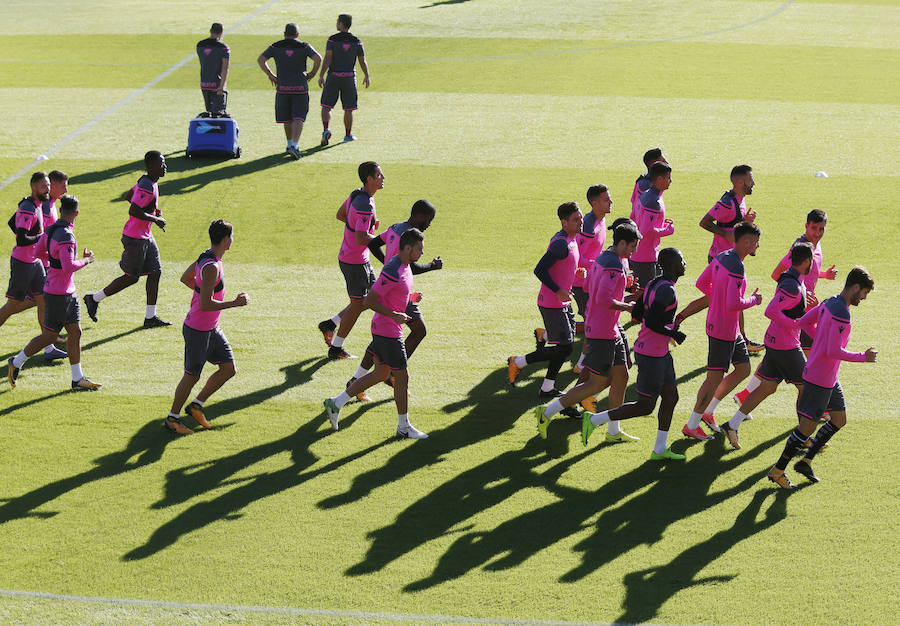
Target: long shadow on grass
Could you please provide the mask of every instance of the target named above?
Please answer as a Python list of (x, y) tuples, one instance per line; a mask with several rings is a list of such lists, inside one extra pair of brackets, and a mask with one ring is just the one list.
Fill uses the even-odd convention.
[[(319, 460), (309, 448), (323, 436), (321, 427), (327, 422), (323, 412), (302, 425), (289, 436), (237, 452), (206, 463), (191, 465), (167, 473), (164, 498), (151, 506), (155, 509), (162, 509), (188, 501), (209, 491), (232, 485), (229, 491), (212, 499), (195, 504), (158, 528), (144, 544), (126, 553), (122, 558), (127, 561), (144, 559), (174, 544), (182, 536), (222, 519), (235, 519), (243, 509), (256, 501), (276, 494), (333, 471), (395, 441), (392, 437), (311, 471), (304, 472)], [(310, 380), (314, 372), (327, 363), (327, 359), (312, 358), (284, 369), (285, 382), (216, 404), (210, 404), (207, 416), (212, 418), (253, 406)], [(235, 478), (237, 474), (249, 467), (286, 452), (290, 453), (292, 462), (290, 466), (275, 472), (264, 472), (250, 476)], [(392, 400), (387, 399), (360, 406), (340, 423), (344, 429), (349, 427), (365, 413)]]
[[(92, 349), (135, 333), (145, 330), (142, 325), (129, 330), (95, 340), (87, 343), (81, 346), (82, 353), (90, 351)], [(65, 358), (52, 361), (48, 361), (43, 358), (41, 354), (37, 354), (30, 357), (23, 372), (27, 372), (27, 369), (55, 367), (59, 367), (68, 362)], [(61, 348), (65, 350), (65, 342), (57, 342)], [(0, 356), (0, 362), (9, 358)], [(14, 356), (14, 353), (8, 356)]]
[(33, 510), (69, 492), (93, 482), (118, 475), (153, 463), (161, 458), (164, 448), (172, 439), (163, 432), (160, 419), (154, 418), (133, 435), (124, 449), (101, 457), (92, 462), (96, 465), (92, 469), (49, 483), (20, 496), (7, 499), (0, 507), (0, 524), (15, 519), (30, 517), (47, 518), (55, 515), (59, 512), (37, 512)]
[[(107, 181), (112, 178), (133, 174), (142, 175), (145, 171), (145, 166), (143, 158), (125, 163), (108, 168), (86, 172), (74, 175), (69, 180), (70, 184), (75, 185), (88, 184)], [(167, 170), (175, 172), (179, 172), (208, 164), (186, 158), (182, 149), (162, 155), (167, 159)]]
[[(760, 489), (755, 492), (750, 502), (738, 516), (731, 528), (721, 530), (706, 540), (686, 549), (667, 564), (627, 574), (623, 580), (626, 590), (626, 596), (623, 602), (624, 612), (615, 623), (643, 623), (654, 618), (663, 604), (678, 592), (691, 586), (731, 580), (736, 575), (696, 578), (699, 572), (708, 565), (725, 554), (738, 543), (770, 528), (787, 517), (786, 504), (789, 492), (781, 489)], [(761, 479), (759, 474), (748, 477), (741, 485), (745, 490)], [(773, 500), (762, 520), (756, 520), (765, 502), (770, 496)]]

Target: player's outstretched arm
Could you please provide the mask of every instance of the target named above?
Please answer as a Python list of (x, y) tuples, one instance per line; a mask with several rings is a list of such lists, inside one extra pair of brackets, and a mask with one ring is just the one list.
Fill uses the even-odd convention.
[(678, 328), (683, 321), (689, 317), (709, 307), (709, 295), (704, 295), (688, 304), (681, 312), (677, 314), (674, 323), (674, 328)]

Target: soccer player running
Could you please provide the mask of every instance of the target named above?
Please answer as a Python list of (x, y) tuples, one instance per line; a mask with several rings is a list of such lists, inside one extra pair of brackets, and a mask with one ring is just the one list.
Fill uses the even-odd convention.
[(582, 442), (585, 447), (595, 427), (611, 420), (622, 420), (651, 414), (656, 405), (657, 398), (661, 397), (656, 441), (650, 459), (655, 460), (673, 459), (682, 461), (686, 456), (673, 452), (667, 445), (667, 439), (673, 413), (678, 400), (678, 395), (673, 360), (669, 350), (669, 344), (672, 339), (681, 345), (686, 335), (673, 327), (677, 304), (676, 281), (686, 272), (686, 264), (680, 251), (675, 248), (665, 248), (659, 254), (659, 264), (662, 269), (662, 275), (652, 280), (644, 290), (640, 306), (636, 306), (634, 313), (640, 316), (642, 324), (634, 347), (638, 369), (636, 388), (639, 400), (596, 414), (585, 411), (582, 416)]
[(124, 227), (122, 236), (123, 252), (119, 265), (123, 274), (100, 291), (83, 296), (88, 315), (96, 323), (99, 304), (103, 299), (137, 283), (141, 275), (146, 277), (146, 293), (147, 303), (143, 328), (152, 328), (172, 325), (156, 316), (156, 307), (161, 269), (159, 249), (151, 231), (153, 224), (165, 232), (166, 220), (161, 215), (159, 204), (158, 180), (165, 176), (167, 169), (165, 159), (159, 151), (146, 152), (144, 159), (147, 173), (141, 176), (127, 196), (130, 202), (129, 217)]
[(318, 80), (319, 87), (323, 88), (321, 99), (323, 131), (321, 142), (322, 146), (328, 145), (332, 133), (329, 128), (332, 110), (336, 104), (339, 94), (344, 112), (345, 142), (355, 141), (356, 137), (352, 133), (353, 111), (357, 109), (358, 98), (356, 81), (355, 66), (357, 59), (364, 74), (364, 85), (367, 89), (370, 85), (369, 71), (362, 42), (359, 38), (349, 32), (353, 18), (348, 14), (340, 14), (337, 19), (336, 27), (338, 31), (328, 39), (321, 73)]
[(646, 287), (658, 274), (657, 259), (661, 238), (674, 234), (673, 220), (665, 218), (665, 206), (662, 196), (663, 192), (670, 187), (672, 178), (672, 169), (667, 163), (657, 162), (650, 167), (649, 174), (652, 186), (640, 196), (633, 211), (633, 218), (641, 235), (641, 240), (630, 260), (630, 265), (635, 278), (640, 286)]
[(576, 273), (584, 273), (584, 268), (578, 268), (579, 252), (575, 237), (583, 228), (583, 216), (577, 202), (566, 202), (558, 207), (557, 214), (562, 227), (551, 239), (545, 253), (539, 261), (533, 272), (541, 282), (537, 303), (546, 330), (547, 344), (539, 344), (535, 351), (523, 356), (508, 356), (508, 379), (511, 386), (526, 365), (541, 362), (548, 362), (547, 371), (539, 392), (540, 398), (557, 398), (563, 393), (555, 387), (556, 378), (563, 364), (571, 353), (575, 330), (575, 321), (571, 301), (573, 297), (572, 288)]
[(64, 195), (60, 200), (60, 219), (48, 228), (38, 245), (45, 247), (49, 262), (48, 274), (43, 289), (45, 303), (42, 334), (35, 337), (16, 355), (8, 361), (8, 381), (15, 388), (19, 373), (28, 358), (58, 339), (60, 331), (65, 328), (67, 335), (66, 343), (71, 370), (71, 390), (76, 391), (89, 391), (98, 389), (101, 385), (86, 378), (82, 372), (80, 340), (81, 336), (79, 303), (74, 284), (74, 273), (94, 261), (94, 254), (85, 248), (82, 259), (77, 259), (77, 242), (73, 232), (74, 224), (78, 214), (78, 200), (74, 196)]
[(650, 174), (650, 169), (653, 164), (659, 162), (669, 164), (663, 153), (661, 148), (657, 147), (646, 151), (643, 157), (643, 161), (648, 171), (641, 175), (636, 179), (630, 201), (632, 208), (630, 218), (634, 222), (639, 199), (642, 194), (650, 189), (651, 185)]
[[(757, 288), (750, 296), (745, 296), (746, 284), (744, 260), (748, 255), (755, 256), (761, 232), (757, 225), (742, 221), (733, 229), (734, 247), (718, 254), (709, 264), (697, 279), (696, 286), (705, 295), (691, 303), (676, 317), (676, 328), (688, 317), (708, 307), (706, 327), (709, 347), (706, 378), (698, 391), (693, 411), (682, 431), (685, 436), (699, 440), (713, 439), (700, 428), (701, 420), (717, 433), (721, 431), (712, 414), (720, 400), (750, 374), (749, 356), (743, 336), (739, 332), (739, 315), (742, 310), (761, 304), (762, 298)], [(734, 364), (734, 370), (726, 376), (729, 364)]]
[[(546, 405), (535, 409), (539, 437), (546, 439), (550, 419), (557, 413), (601, 392), (605, 387), (610, 386), (610, 407), (615, 408), (622, 404), (627, 381), (626, 356), (626, 347), (618, 325), (619, 312), (633, 310), (633, 301), (643, 296), (639, 288), (631, 295), (625, 297), (626, 279), (625, 260), (635, 251), (641, 235), (630, 221), (616, 227), (613, 231), (613, 245), (597, 257), (588, 275), (588, 291), (589, 295), (585, 333), (588, 350), (583, 364), (588, 376), (559, 398)], [(607, 442), (622, 442), (638, 439), (620, 430), (616, 433), (607, 433)]]
[[(299, 32), (296, 24), (288, 23), (285, 27), (283, 40), (271, 44), (257, 59), (258, 65), (276, 88), (275, 109), (276, 122), (283, 125), (287, 141), (286, 152), (296, 159), (301, 159), (298, 143), (309, 107), (308, 81), (315, 77), (322, 60), (320, 55), (309, 43), (298, 40)], [(272, 72), (268, 65), (269, 58), (275, 58), (276, 73)], [(313, 59), (314, 66), (310, 72), (306, 72), (308, 58)]]
[[(45, 306), (43, 291), (47, 271), (46, 252), (38, 243), (43, 232), (56, 221), (55, 201), (67, 190), (68, 176), (55, 169), (49, 176), (43, 172), (35, 172), (31, 178), (31, 196), (22, 199), (9, 223), (16, 237), (16, 244), (12, 250), (10, 262), (10, 277), (6, 294), (7, 301), (0, 309), (0, 327), (11, 316), (36, 306), (39, 325), (43, 325)], [(51, 343), (44, 349), (44, 358), (49, 361), (66, 356), (66, 352), (59, 349)]]
[(345, 281), (350, 302), (344, 309), (332, 317), (319, 323), (318, 327), (329, 349), (328, 358), (334, 360), (354, 357), (342, 347), (362, 311), (366, 308), (364, 301), (376, 278), (370, 263), (368, 245), (376, 235), (379, 225), (377, 218), (374, 197), (375, 193), (384, 187), (385, 177), (379, 165), (372, 160), (359, 164), (358, 175), (364, 186), (353, 191), (337, 211), (336, 219), (344, 223), (344, 234), (338, 257), (339, 265)]
[(226, 117), (227, 95), (226, 87), (230, 60), (230, 48), (222, 41), (223, 27), (221, 23), (215, 22), (210, 29), (210, 37), (197, 42), (196, 49), (200, 66), (200, 83), (206, 114), (213, 117)]
[(861, 362), (876, 362), (877, 352), (873, 346), (862, 352), (851, 352), (846, 350), (851, 329), (850, 307), (859, 305), (874, 288), (874, 280), (865, 268), (857, 266), (849, 272), (842, 292), (826, 300), (803, 316), (798, 324), (813, 336), (813, 342), (803, 375), (803, 389), (797, 404), (798, 426), (790, 435), (780, 458), (767, 474), (768, 478), (784, 489), (796, 488), (784, 472), (788, 463), (804, 447), (815, 429), (817, 423), (827, 409), (831, 412), (830, 420), (821, 427), (803, 456), (794, 466), (795, 470), (814, 483), (820, 481), (812, 467), (812, 461), (818, 452), (847, 421), (845, 400), (838, 373), (842, 361)]
[(397, 436), (401, 438), (424, 439), (428, 436), (410, 424), (408, 410), (408, 385), (409, 379), (402, 325), (410, 320), (405, 312), (413, 288), (413, 274), (410, 266), (422, 257), (424, 236), (418, 229), (413, 228), (405, 231), (399, 238), (399, 252), (386, 263), (377, 281), (365, 299), (366, 306), (375, 312), (371, 324), (372, 340), (367, 349), (377, 360), (376, 369), (357, 380), (335, 398), (325, 398), (324, 403), (326, 413), (334, 430), (339, 428), (340, 411), (350, 398), (363, 392), (370, 387), (387, 379), (390, 373), (394, 376), (394, 397), (398, 414)]
[[(403, 222), (396, 223), (370, 241), (368, 247), (372, 255), (384, 264), (392, 259), (399, 251), (399, 242), (403, 233), (414, 227), (423, 233), (430, 227), (436, 212), (435, 206), (427, 200), (419, 199), (412, 206), (409, 218)], [(424, 318), (418, 303), (421, 297), (420, 293), (414, 292), (411, 296), (405, 312), (409, 320), (406, 324), (411, 331), (404, 342), (407, 359), (411, 358), (416, 349), (427, 334)], [(411, 263), (410, 268), (414, 276), (431, 271), (443, 269), (441, 257), (436, 257), (428, 264)], [(373, 354), (367, 351), (357, 371), (347, 384), (348, 386), (366, 374), (372, 368), (374, 361)], [(356, 398), (361, 401), (368, 401), (368, 396), (364, 392)], [(392, 385), (393, 381), (389, 377), (385, 382)], [(386, 248), (382, 254), (381, 247)]]
[[(713, 241), (708, 254), (708, 263), (721, 252), (734, 247), (734, 227), (741, 222), (754, 223), (757, 214), (746, 205), (746, 196), (752, 195), (755, 184), (751, 166), (744, 164), (733, 166), (730, 177), (733, 188), (724, 193), (722, 197), (704, 216), (700, 222), (700, 227), (714, 234)], [(754, 353), (764, 350), (764, 345), (748, 340), (744, 327), (744, 317), (742, 313), (739, 317), (739, 328), (749, 353)]]
[(175, 391), (172, 407), (163, 424), (169, 430), (180, 435), (193, 434), (193, 430), (182, 423), (179, 415), (193, 388), (199, 380), (204, 364), (208, 362), (218, 365), (217, 371), (211, 375), (198, 395), (186, 406), (185, 413), (196, 421), (204, 429), (212, 428), (204, 415), (204, 402), (236, 373), (232, 349), (219, 324), (220, 313), (225, 309), (246, 306), (250, 300), (246, 292), (241, 292), (232, 300), (225, 300), (225, 289), (223, 257), (233, 244), (233, 224), (220, 219), (211, 222), (208, 230), (211, 246), (198, 257), (197, 261), (189, 266), (181, 277), (180, 281), (193, 291), (189, 310), (183, 325), (184, 349), (184, 374)]
[(800, 346), (800, 329), (796, 322), (806, 311), (807, 293), (803, 278), (809, 272), (813, 259), (813, 246), (808, 242), (795, 243), (790, 253), (791, 267), (780, 275), (775, 295), (766, 308), (765, 316), (771, 320), (764, 337), (766, 352), (755, 376), (761, 381), (743, 400), (733, 417), (720, 426), (734, 449), (740, 449), (738, 427), (764, 399), (775, 392), (782, 380), (797, 386), (798, 390), (802, 389), (802, 374), (806, 361)]

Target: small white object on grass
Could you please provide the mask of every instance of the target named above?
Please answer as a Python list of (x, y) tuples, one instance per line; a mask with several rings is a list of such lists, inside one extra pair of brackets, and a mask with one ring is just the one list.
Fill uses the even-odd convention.
[(814, 177), (821, 178), (828, 178), (828, 174), (823, 171), (819, 171), (814, 174)]
[(37, 160), (40, 161), (44, 161), (48, 160), (48, 158), (45, 154), (41, 154), (37, 156)]

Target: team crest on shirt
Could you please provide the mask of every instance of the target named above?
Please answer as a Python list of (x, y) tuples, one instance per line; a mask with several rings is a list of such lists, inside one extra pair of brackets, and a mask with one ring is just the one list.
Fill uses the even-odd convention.
[(845, 328), (844, 326), (839, 326), (838, 329), (841, 334), (844, 332)]
[(208, 55), (211, 54), (211, 48), (206, 48), (203, 50), (204, 54)]
[(351, 45), (352, 44), (343, 44), (342, 47), (344, 51), (348, 51), (350, 49)]
[(288, 57), (290, 57), (292, 56), (294, 51), (292, 50), (286, 50), (285, 52)]

